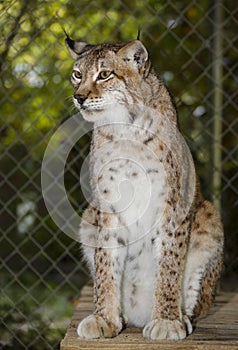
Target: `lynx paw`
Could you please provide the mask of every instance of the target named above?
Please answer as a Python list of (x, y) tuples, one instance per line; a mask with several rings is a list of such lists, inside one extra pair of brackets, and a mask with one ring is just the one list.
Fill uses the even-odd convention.
[(84, 338), (98, 338), (102, 337), (109, 338), (116, 336), (120, 331), (122, 327), (116, 327), (113, 325), (109, 325), (101, 316), (93, 314), (83, 319), (78, 326), (77, 331), (79, 337)]
[[(153, 320), (147, 325), (145, 327), (143, 331), (143, 335), (146, 339), (157, 340), (177, 340), (186, 338), (187, 333), (188, 332), (189, 335), (192, 331), (192, 327), (190, 322), (188, 318), (186, 316), (184, 319), (184, 324), (179, 320), (175, 320), (157, 319)], [(186, 328), (187, 328), (187, 332), (186, 332)]]

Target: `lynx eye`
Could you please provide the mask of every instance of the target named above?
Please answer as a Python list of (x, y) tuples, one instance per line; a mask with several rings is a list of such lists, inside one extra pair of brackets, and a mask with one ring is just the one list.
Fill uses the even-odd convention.
[(101, 71), (98, 76), (98, 79), (103, 80), (108, 79), (106, 78), (110, 78), (108, 77), (114, 72), (108, 71)]
[(72, 74), (72, 78), (76, 80), (81, 80), (82, 78), (82, 73), (80, 71), (76, 70), (74, 70)]

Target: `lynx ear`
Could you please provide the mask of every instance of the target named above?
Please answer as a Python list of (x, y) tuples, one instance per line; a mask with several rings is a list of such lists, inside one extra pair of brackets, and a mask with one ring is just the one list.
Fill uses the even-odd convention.
[(148, 58), (148, 53), (146, 49), (142, 43), (138, 40), (134, 40), (123, 47), (118, 51), (117, 55), (118, 55), (125, 61), (129, 63), (136, 64), (139, 69), (147, 62)]
[(92, 45), (90, 45), (84, 42), (77, 42), (73, 40), (67, 35), (65, 41), (66, 45), (68, 49), (68, 50), (74, 59), (78, 59), (82, 53), (88, 50)]

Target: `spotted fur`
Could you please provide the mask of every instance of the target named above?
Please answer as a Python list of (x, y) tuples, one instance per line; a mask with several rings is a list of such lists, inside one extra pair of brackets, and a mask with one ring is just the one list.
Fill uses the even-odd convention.
[(143, 334), (146, 339), (182, 339), (192, 332), (192, 319), (207, 312), (213, 300), (216, 284), (222, 267), (223, 231), (219, 216), (211, 203), (202, 198), (196, 178), (192, 157), (186, 144), (179, 131), (175, 105), (167, 88), (153, 70), (147, 51), (141, 42), (137, 40), (127, 43), (118, 43), (95, 45), (72, 41), (68, 36), (65, 43), (75, 60), (72, 77), (72, 82), (74, 89), (74, 103), (85, 119), (94, 122), (90, 159), (91, 184), (93, 196), (93, 200), (83, 214), (80, 232), (80, 239), (94, 282), (94, 292), (95, 312), (80, 323), (78, 327), (78, 336), (87, 338), (110, 337), (116, 336), (126, 325), (144, 327)]

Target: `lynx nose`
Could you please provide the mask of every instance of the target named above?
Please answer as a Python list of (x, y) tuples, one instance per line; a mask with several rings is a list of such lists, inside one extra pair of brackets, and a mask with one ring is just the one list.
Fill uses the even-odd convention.
[(86, 96), (79, 94), (74, 94), (74, 98), (77, 100), (80, 105), (84, 104), (82, 103), (88, 98)]

